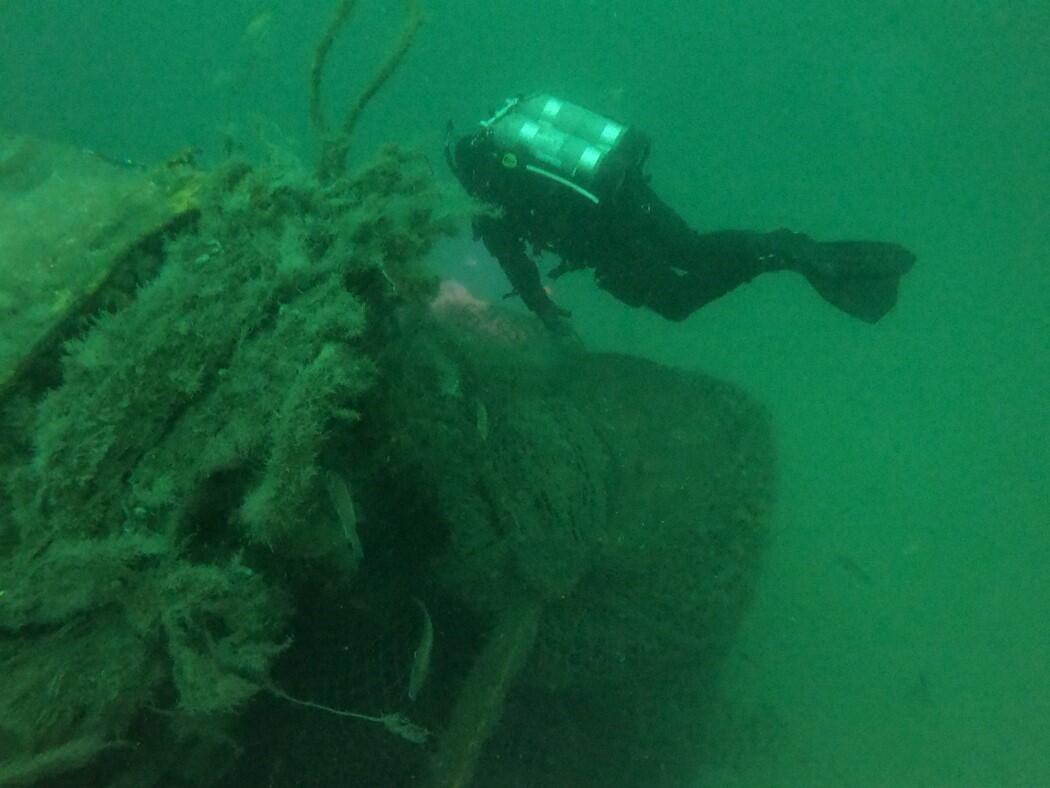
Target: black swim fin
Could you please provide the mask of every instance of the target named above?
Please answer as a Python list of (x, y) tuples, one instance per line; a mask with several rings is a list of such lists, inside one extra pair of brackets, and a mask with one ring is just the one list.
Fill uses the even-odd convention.
[(900, 277), (907, 273), (915, 262), (915, 255), (897, 244), (882, 242), (858, 241), (816, 243), (806, 256), (805, 265), (801, 266), (801, 272), (824, 299), (849, 315), (874, 324), (896, 304)]

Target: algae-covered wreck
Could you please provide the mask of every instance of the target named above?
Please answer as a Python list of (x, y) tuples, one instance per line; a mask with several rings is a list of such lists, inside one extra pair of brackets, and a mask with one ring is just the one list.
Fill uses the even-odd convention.
[[(749, 599), (771, 495), (773, 465), (765, 414), (732, 386), (630, 357), (559, 350), (526, 317), (489, 312), (506, 331), (484, 330), (469, 307), (430, 310), (437, 286), (421, 259), (474, 208), (437, 180), (422, 157), (391, 147), (350, 175), (343, 168), (352, 122), (410, 44), (420, 18), (410, 2), (408, 23), (391, 57), (334, 136), (314, 114), (326, 140), (318, 174), (233, 160), (206, 171), (183, 156), (144, 172), (117, 168), (86, 153), (11, 135), (0, 138), (0, 730), (0, 785), (549, 786), (681, 785), (698, 766), (708, 685)], [(344, 1), (318, 51), (313, 82), (316, 97), (325, 54), (354, 4)]]

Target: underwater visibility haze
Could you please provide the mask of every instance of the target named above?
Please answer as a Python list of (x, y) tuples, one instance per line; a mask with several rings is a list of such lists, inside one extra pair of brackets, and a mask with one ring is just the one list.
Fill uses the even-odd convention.
[[(262, 1), (0, 0), (0, 785), (507, 786), (1050, 786), (1050, 164), (1050, 5), (1036, 0), (978, 5), (949, 0), (643, 3), (638, 0)], [(549, 92), (644, 130), (652, 139), (651, 184), (697, 231), (791, 228), (819, 238), (897, 241), (917, 255), (893, 310), (874, 326), (849, 318), (792, 273), (760, 277), (677, 323), (616, 301), (581, 270), (545, 282), (581, 340), (571, 357), (513, 297), (501, 268), (469, 230), (477, 210), (445, 165), (446, 130), (463, 134), (516, 93)]]

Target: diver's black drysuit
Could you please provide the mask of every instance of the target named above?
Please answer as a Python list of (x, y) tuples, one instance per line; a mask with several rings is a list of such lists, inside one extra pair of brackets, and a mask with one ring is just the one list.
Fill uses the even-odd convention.
[(670, 320), (682, 320), (701, 307), (764, 272), (790, 269), (803, 274), (824, 298), (847, 313), (871, 323), (880, 319), (896, 302), (899, 278), (914, 264), (914, 255), (897, 244), (871, 241), (817, 242), (803, 234), (782, 230), (765, 233), (733, 230), (698, 234), (651, 189), (643, 170), (649, 139), (635, 130), (620, 126), (617, 143), (590, 154), (605, 169), (593, 168), (590, 180), (579, 177), (581, 166), (564, 165), (567, 158), (577, 161), (576, 149), (587, 149), (584, 141), (567, 157), (556, 152), (568, 147), (557, 128), (546, 128), (548, 143), (552, 137), (559, 148), (549, 155), (541, 149), (539, 159), (522, 139), (536, 118), (543, 135), (542, 109), (500, 134), (500, 123), (506, 124), (520, 101), (532, 101), (534, 108), (556, 100), (543, 96), (515, 100), (477, 131), (448, 145), (450, 166), (469, 193), (497, 208), (492, 214), (475, 218), (474, 231), (501, 265), (516, 293), (551, 329), (561, 326), (568, 313), (557, 306), (543, 288), (537, 266), (529, 254), (550, 250), (562, 261), (551, 273), (552, 278), (579, 268), (594, 268), (597, 283), (627, 305), (648, 307)]

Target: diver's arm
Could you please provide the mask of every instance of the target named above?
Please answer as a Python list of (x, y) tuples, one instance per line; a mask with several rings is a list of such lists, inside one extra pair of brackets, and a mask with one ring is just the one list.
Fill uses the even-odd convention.
[(474, 229), (492, 256), (499, 262), (514, 290), (528, 308), (550, 327), (556, 326), (561, 319), (570, 314), (556, 305), (550, 298), (542, 285), (538, 269), (534, 261), (526, 254), (524, 242), (504, 220), (495, 217), (482, 216), (475, 218)]

